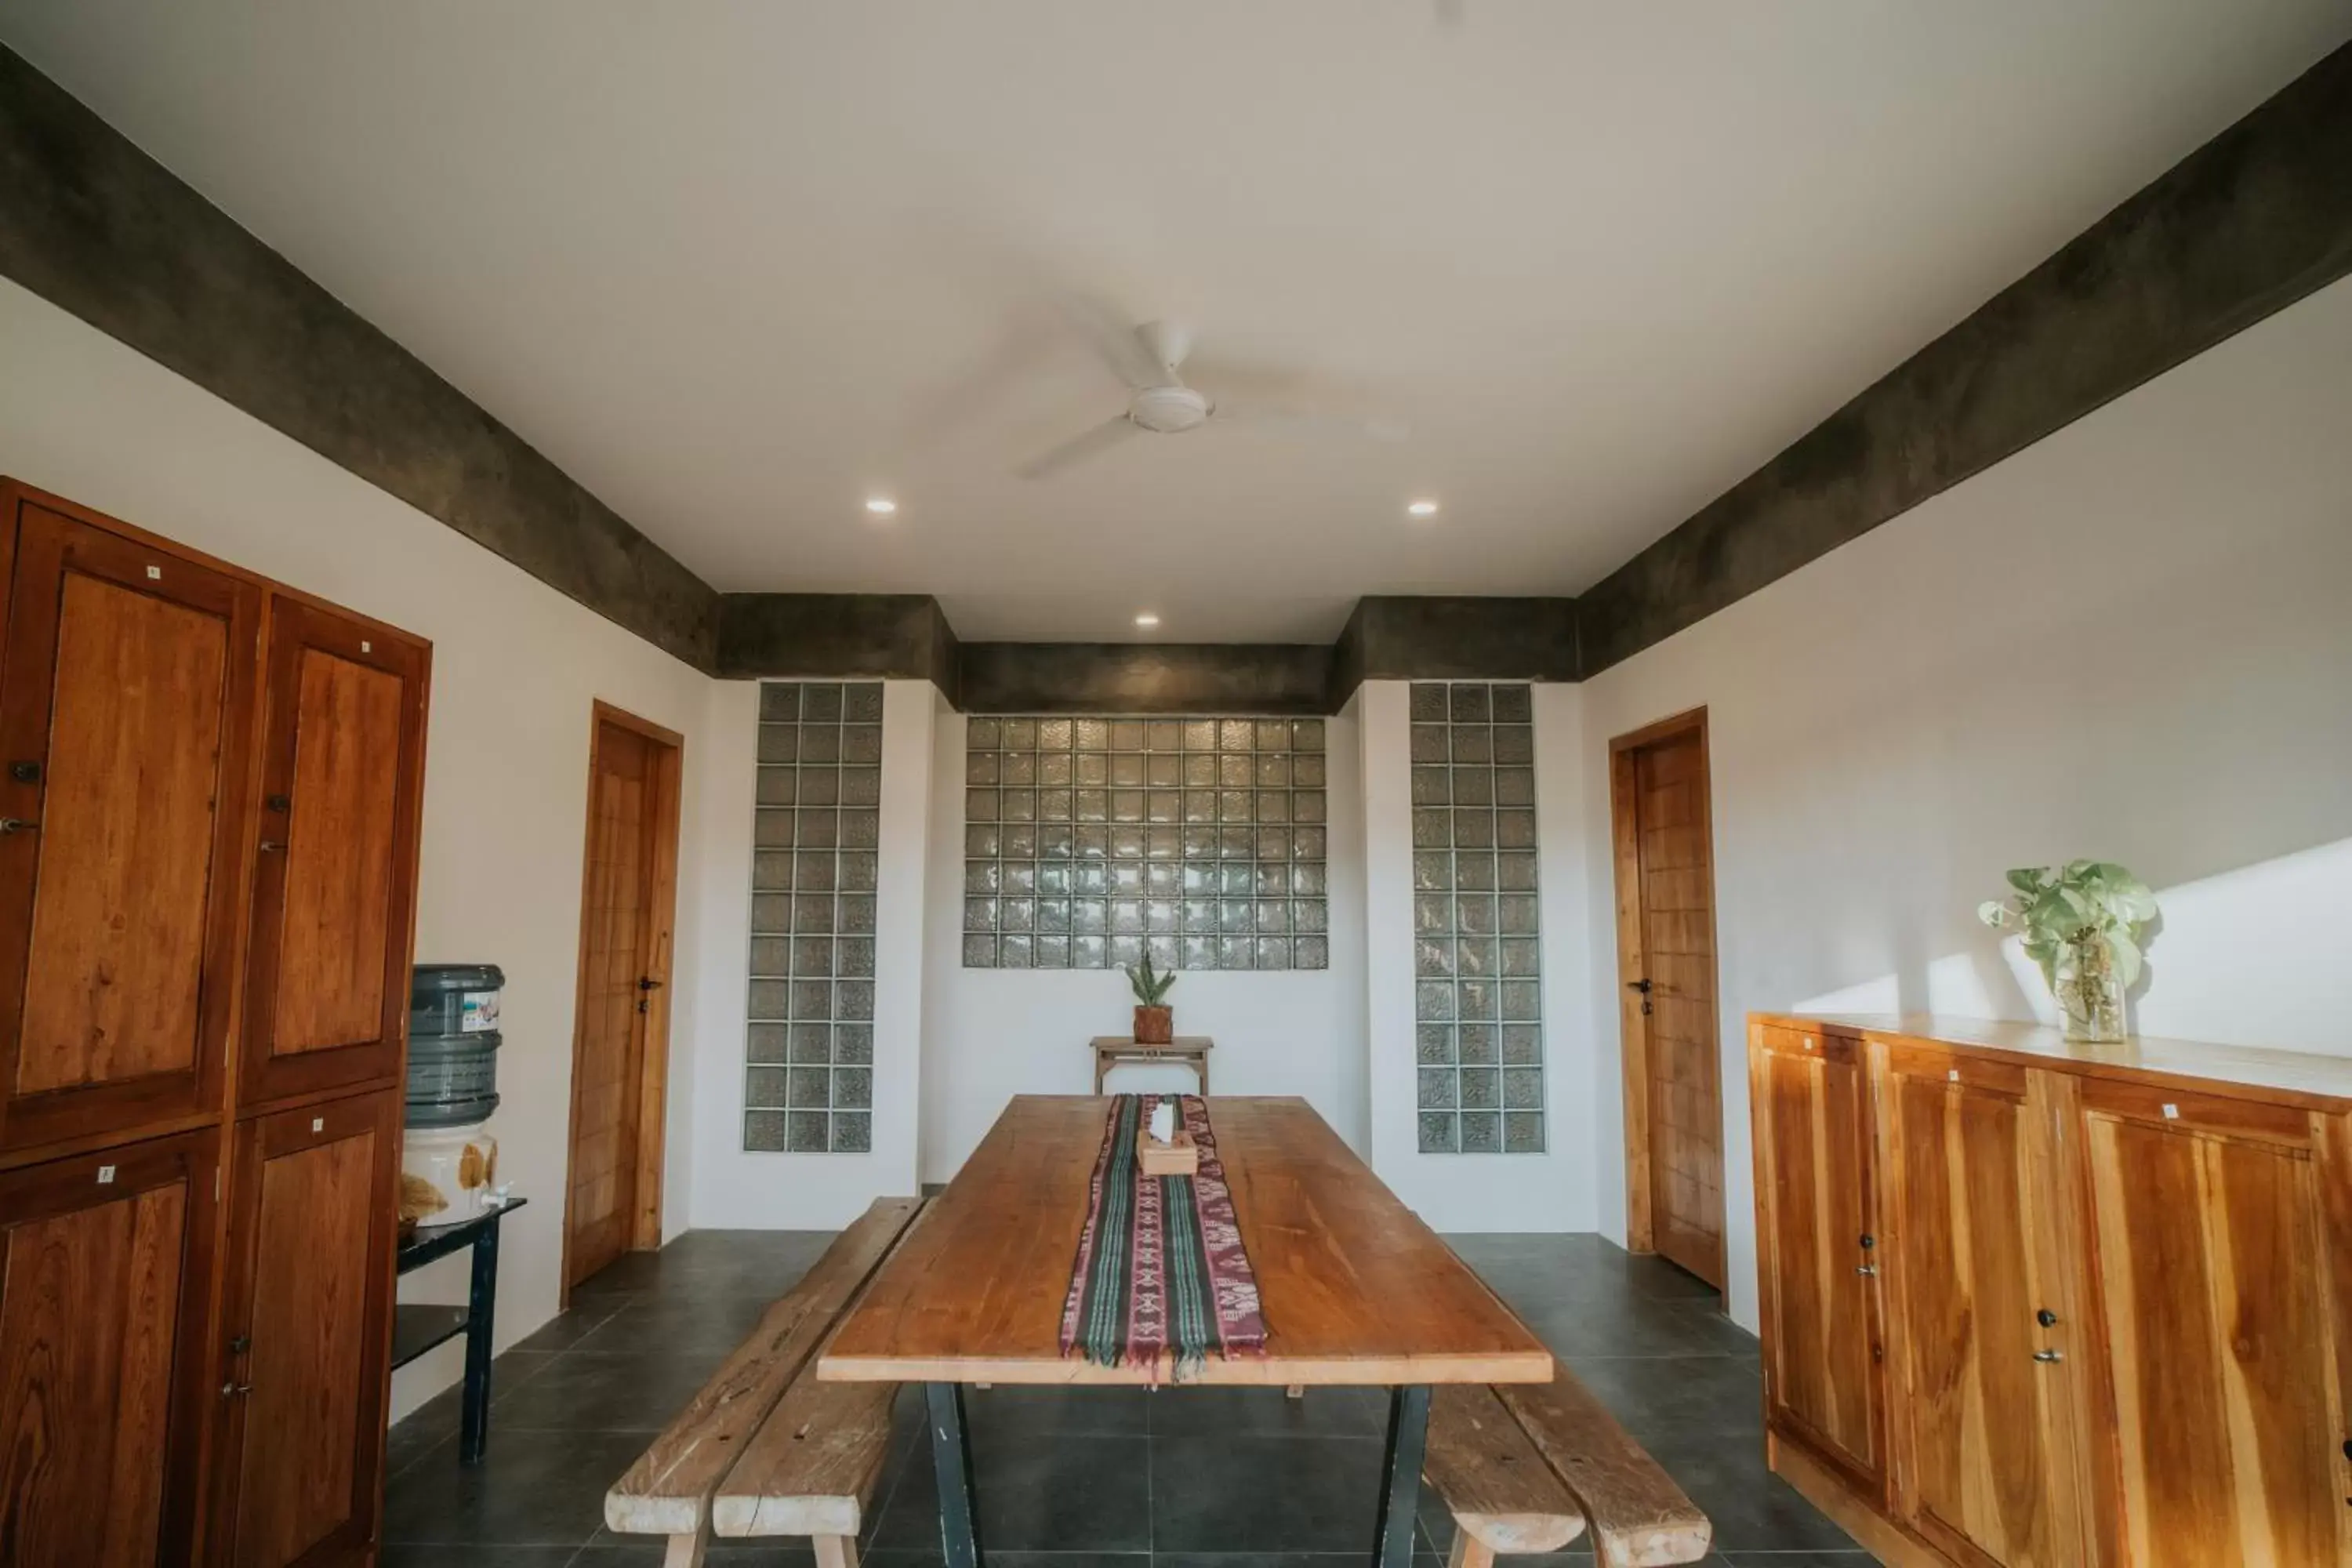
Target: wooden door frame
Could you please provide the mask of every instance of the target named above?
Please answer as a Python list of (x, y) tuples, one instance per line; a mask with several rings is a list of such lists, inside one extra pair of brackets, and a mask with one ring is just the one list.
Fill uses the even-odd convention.
[(1616, 737), (1610, 742), (1610, 785), (1616, 916), (1625, 1158), (1628, 1249), (1635, 1253), (1654, 1253), (1654, 1217), (1653, 1210), (1649, 1049), (1639, 994), (1630, 987), (1646, 970), (1643, 895), (1641, 884), (1636, 752), (1659, 742), (1693, 734), (1698, 748), (1700, 826), (1706, 849), (1708, 943), (1717, 974), (1708, 1018), (1715, 1048), (1709, 1058), (1717, 1082), (1718, 1191), (1723, 1191), (1721, 1107), (1722, 1103), (1720, 954), (1717, 935), (1711, 768), (1706, 708), (1700, 706)]
[(566, 1140), (560, 1305), (568, 1306), (571, 1283), (572, 1162), (578, 1134), (581, 1052), (587, 1015), (588, 897), (593, 874), (594, 795), (604, 731), (608, 723), (652, 742), (655, 752), (654, 795), (648, 818), (656, 829), (652, 871), (645, 888), (646, 925), (653, 942), (648, 974), (662, 984), (646, 998), (649, 1004), (635, 1103), (637, 1121), (628, 1250), (653, 1249), (661, 1246), (670, 1005), (674, 984), (676, 898), (684, 736), (598, 699), (593, 701), (583, 826), (581, 921), (575, 954), (575, 1005), (571, 1101)]

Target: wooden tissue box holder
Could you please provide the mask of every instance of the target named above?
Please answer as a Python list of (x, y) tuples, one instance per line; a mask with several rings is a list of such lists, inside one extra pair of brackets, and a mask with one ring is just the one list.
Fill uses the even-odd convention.
[(1176, 1130), (1172, 1142), (1163, 1144), (1153, 1142), (1147, 1134), (1138, 1140), (1137, 1159), (1140, 1173), (1147, 1176), (1195, 1176), (1198, 1171), (1199, 1151), (1188, 1131), (1181, 1127)]

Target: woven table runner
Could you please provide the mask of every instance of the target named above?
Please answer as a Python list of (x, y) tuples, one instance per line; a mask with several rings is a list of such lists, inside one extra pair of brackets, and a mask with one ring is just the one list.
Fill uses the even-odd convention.
[[(1210, 1355), (1263, 1352), (1266, 1332), (1254, 1272), (1244, 1247), (1204, 1101), (1197, 1096), (1119, 1095), (1113, 1099), (1091, 1183), (1088, 1206), (1061, 1324), (1060, 1349), (1100, 1364), (1151, 1365), (1171, 1355), (1179, 1376)], [(1137, 1166), (1136, 1150), (1155, 1103), (1175, 1099), (1179, 1119), (1199, 1149), (1197, 1176), (1145, 1177)]]

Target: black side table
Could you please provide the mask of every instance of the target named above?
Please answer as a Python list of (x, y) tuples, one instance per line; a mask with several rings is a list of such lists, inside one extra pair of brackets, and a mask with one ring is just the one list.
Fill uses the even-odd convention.
[(461, 1465), (478, 1464), (486, 1449), (491, 1386), (492, 1338), (500, 1221), (528, 1201), (519, 1197), (476, 1218), (443, 1226), (419, 1229), (398, 1246), (395, 1270), (402, 1275), (466, 1247), (472, 1249), (468, 1303), (465, 1306), (396, 1304), (391, 1363), (396, 1369), (462, 1331), (467, 1337), (459, 1449)]

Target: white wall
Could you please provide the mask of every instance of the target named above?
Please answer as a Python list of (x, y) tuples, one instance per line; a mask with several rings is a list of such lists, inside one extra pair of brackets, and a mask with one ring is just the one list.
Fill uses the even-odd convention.
[[(499, 1066), (501, 1175), (533, 1201), (509, 1222), (503, 1241), (496, 1337), (501, 1348), (542, 1324), (557, 1309), (591, 702), (598, 697), (686, 735), (685, 842), (698, 836), (695, 784), (706, 764), (705, 678), (413, 509), (12, 283), (0, 281), (0, 470), (430, 638), (435, 643), (415, 952), (418, 962), (496, 962), (507, 973)], [(394, 1376), (394, 1417), (457, 1379), (462, 1353), (454, 1342)], [(679, 1092), (670, 1104), (666, 1229), (684, 1217), (691, 1096)], [(677, 949), (681, 973), (698, 954), (699, 860), (682, 856)], [(457, 1258), (403, 1280), (404, 1300), (464, 1300), (464, 1260)], [(681, 1054), (699, 1029), (694, 990), (681, 985), (673, 1005), (672, 1033)]]
[[(1757, 1302), (1743, 1016), (1755, 1009), (1922, 1010), (2020, 1018), (2048, 1014), (2038, 973), (2014, 963), (1971, 911), (2002, 891), (2003, 868), (2088, 856), (2126, 863), (2158, 889), (2167, 912), (2136, 1020), (2142, 1032), (2352, 1054), (2352, 281), (2315, 295), (2007, 461), (1583, 686), (1585, 840), (1608, 845), (1607, 740), (1690, 707), (1708, 708), (1712, 752), (1732, 1312), (1753, 1327)], [(1601, 1225), (1622, 1237), (1624, 1194), (1610, 865), (1596, 851), (1588, 885)]]
[(709, 871), (704, 880), (697, 1033), (690, 1064), (694, 1084), (692, 1226), (697, 1228), (840, 1228), (878, 1197), (917, 1191), (918, 1082), (925, 997), (923, 941), (927, 880), (933, 871), (926, 837), (930, 822), (933, 711), (943, 704), (929, 681), (885, 681), (877, 873), (872, 1151), (863, 1155), (752, 1152), (742, 1148), (757, 731), (757, 682), (709, 681), (709, 764), (702, 777), (701, 831), (691, 850)]
[(1408, 682), (1367, 681), (1352, 701), (1361, 713), (1367, 938), (1369, 1092), (1371, 1109), (1370, 1164), (1391, 1189), (1433, 1227), (1446, 1232), (1586, 1230), (1594, 1227), (1592, 1041), (1588, 1026), (1588, 847), (1584, 835), (1581, 692), (1576, 686), (1536, 685), (1534, 699), (1547, 1142), (1542, 1154), (1422, 1154), (1417, 1137)]
[[(1091, 1093), (1093, 1036), (1129, 1032), (1134, 998), (1125, 976), (1117, 971), (998, 971), (961, 967), (965, 720), (942, 707), (936, 720), (922, 1082), (922, 1178), (949, 1180), (1014, 1093)], [(1303, 1095), (1354, 1147), (1364, 1148), (1361, 1046), (1364, 1032), (1361, 914), (1360, 795), (1353, 718), (1345, 713), (1327, 721), (1330, 967), (1324, 972), (1183, 973), (1171, 996), (1179, 1032), (1213, 1037), (1212, 1087), (1219, 1094)], [(1192, 1075), (1180, 1068), (1132, 1068), (1113, 1074), (1115, 1089), (1191, 1089)]]

